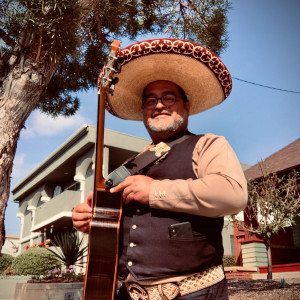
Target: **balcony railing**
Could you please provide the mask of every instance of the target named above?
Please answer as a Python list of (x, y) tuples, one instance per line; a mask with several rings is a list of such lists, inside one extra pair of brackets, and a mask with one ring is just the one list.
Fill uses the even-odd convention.
[(66, 190), (49, 201), (36, 208), (34, 227), (35, 227), (41, 223), (45, 223), (48, 219), (54, 219), (65, 216), (70, 216), (71, 213), (74, 206), (80, 203), (80, 191)]

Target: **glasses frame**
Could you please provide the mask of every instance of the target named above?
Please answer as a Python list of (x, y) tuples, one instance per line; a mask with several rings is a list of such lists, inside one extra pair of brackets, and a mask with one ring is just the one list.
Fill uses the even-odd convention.
[[(176, 103), (178, 97), (179, 99), (180, 97), (180, 96), (173, 94), (167, 94), (160, 97), (150, 96), (143, 99), (142, 104), (142, 108), (145, 109), (152, 109), (156, 107), (159, 100), (160, 100), (163, 105), (167, 107), (171, 107), (172, 106)], [(171, 95), (174, 96), (174, 101), (170, 104), (165, 102), (166, 98), (167, 97)], [(155, 99), (155, 103), (153, 105), (147, 106), (145, 101), (150, 98), (153, 99)]]

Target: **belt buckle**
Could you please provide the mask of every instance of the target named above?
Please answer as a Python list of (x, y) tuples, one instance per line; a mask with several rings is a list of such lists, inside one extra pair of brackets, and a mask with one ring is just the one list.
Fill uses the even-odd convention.
[(149, 296), (147, 290), (143, 288), (143, 287), (136, 283), (131, 283), (129, 284), (125, 283), (126, 288), (129, 295), (130, 295), (131, 299), (136, 300), (149, 300)]

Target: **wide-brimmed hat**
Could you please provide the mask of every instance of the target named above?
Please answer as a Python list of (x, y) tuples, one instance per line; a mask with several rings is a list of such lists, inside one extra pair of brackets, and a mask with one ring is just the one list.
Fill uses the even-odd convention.
[(142, 94), (144, 89), (149, 83), (159, 80), (166, 80), (175, 83), (181, 87), (187, 95), (190, 102), (190, 115), (196, 114), (212, 107), (224, 101), (231, 91), (232, 85), (231, 75), (221, 60), (213, 52), (198, 44), (184, 40), (176, 39), (162, 38), (138, 42), (120, 50), (118, 56), (122, 57), (121, 68), (120, 73), (114, 75), (114, 77), (118, 77), (118, 81), (115, 85), (113, 95), (108, 94), (106, 106), (108, 111), (119, 118), (131, 120), (143, 120), (142, 107)]

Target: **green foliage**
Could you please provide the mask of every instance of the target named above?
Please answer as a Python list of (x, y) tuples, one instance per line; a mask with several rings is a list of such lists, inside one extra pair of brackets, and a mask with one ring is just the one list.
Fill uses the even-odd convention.
[(18, 275), (34, 275), (39, 276), (46, 275), (48, 271), (60, 265), (55, 258), (53, 254), (52, 254), (44, 248), (38, 248), (30, 248), (15, 258), (13, 262), (12, 267)]
[(245, 211), (245, 215), (248, 222), (246, 225), (248, 230), (265, 241), (269, 240), (273, 234), (277, 234), (282, 229), (293, 224), (296, 217), (300, 215), (299, 206), (300, 208), (300, 188), (299, 184), (300, 178), (300, 173), (294, 170), (280, 176), (274, 172), (267, 171), (265, 166), (261, 163), (261, 168), (264, 176), (256, 180), (250, 180), (248, 183), (248, 190), (249, 198), (247, 207)]
[(6, 33), (15, 41), (22, 51), (29, 51), (32, 55), (36, 55), (37, 60), (55, 60), (63, 54), (69, 53), (73, 53), (79, 41), (74, 33), (77, 24), (76, 20), (79, 16), (80, 10), (77, 4), (77, 0), (18, 0), (16, 1), (5, 1), (5, 5), (3, 5), (1, 14), (2, 18), (0, 27), (5, 29)]
[(226, 15), (228, 11), (231, 7), (229, 1), (225, 0), (201, 0), (197, 1), (195, 0), (191, 1), (181, 0), (173, 0), (169, 1), (167, 21), (167, 32), (169, 32), (172, 37), (181, 37), (193, 41), (198, 41), (219, 56), (224, 49), (225, 49), (228, 43), (228, 38), (226, 30), (226, 27), (228, 23)]
[(46, 65), (51, 61), (58, 61), (59, 65), (38, 104), (37, 108), (46, 113), (55, 116), (60, 115), (69, 116), (74, 114), (79, 108), (79, 100), (74, 96), (74, 92), (95, 87), (100, 69), (105, 62), (110, 44), (115, 39), (127, 39), (134, 40), (140, 34), (152, 34), (163, 33), (167, 36), (188, 39), (206, 46), (215, 53), (219, 54), (226, 48), (228, 40), (226, 29), (227, 23), (227, 13), (230, 8), (229, 0), (99, 0), (97, 4), (86, 18), (80, 17), (84, 13), (80, 7), (80, 0), (2, 0), (0, 12), (0, 36), (4, 42), (0, 47), (2, 50), (0, 60), (0, 82), (14, 65), (8, 63), (11, 54), (17, 56), (16, 64), (22, 64), (27, 57), (34, 58), (38, 63)]
[(88, 251), (88, 247), (82, 247), (83, 239), (80, 239), (77, 231), (75, 232), (64, 232), (54, 237), (54, 241), (56, 252), (49, 248), (46, 249), (54, 254), (56, 258), (66, 266), (81, 265), (80, 260), (87, 256), (84, 254)]
[(286, 286), (286, 280), (283, 278), (281, 278), (280, 283), (280, 288), (285, 288)]
[(15, 258), (11, 255), (7, 254), (0, 254), (0, 274), (4, 272), (7, 268), (11, 266), (14, 259)]
[(236, 265), (235, 260), (235, 256), (233, 255), (224, 255), (223, 258), (223, 263), (224, 267), (229, 267), (234, 266)]

